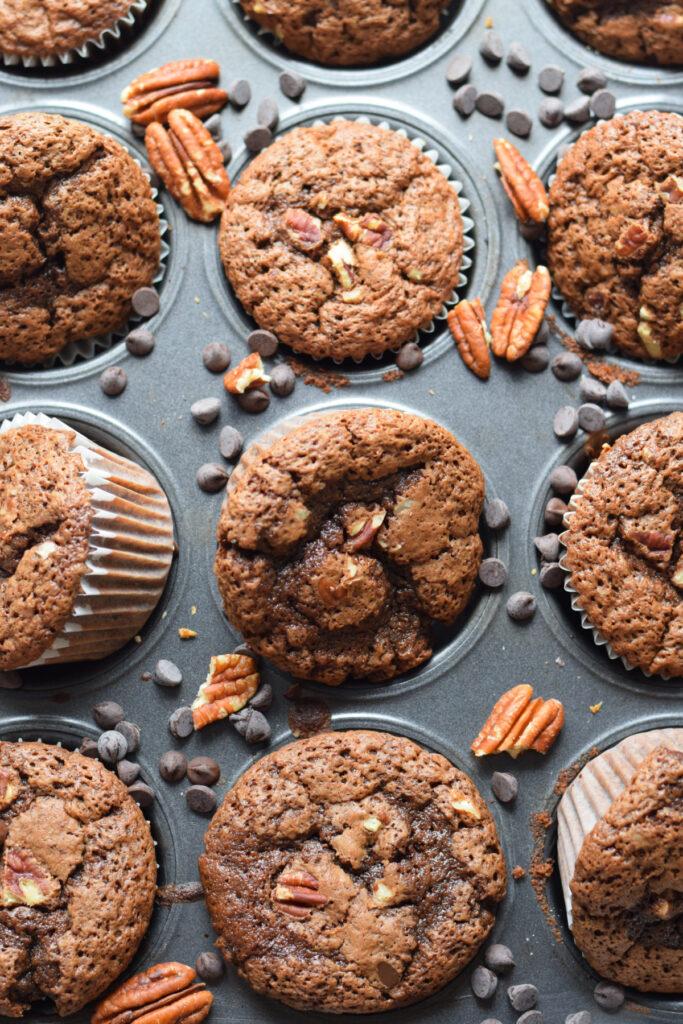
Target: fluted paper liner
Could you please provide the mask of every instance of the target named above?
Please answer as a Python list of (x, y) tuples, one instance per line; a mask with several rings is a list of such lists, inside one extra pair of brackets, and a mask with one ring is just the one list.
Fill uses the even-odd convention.
[(104, 658), (119, 649), (138, 633), (156, 606), (164, 588), (173, 557), (174, 544), (173, 523), (168, 500), (158, 483), (149, 472), (130, 460), (104, 449), (58, 419), (41, 414), (24, 413), (0, 423), (0, 434), (17, 427), (37, 425), (74, 435), (68, 453), (80, 456), (83, 466), (80, 476), (89, 493), (92, 510), (89, 547), (81, 588), (66, 622), (50, 648), (27, 667)]
[(665, 728), (634, 734), (596, 757), (587, 764), (567, 789), (558, 806), (558, 825), (557, 856), (566, 911), (570, 927), (572, 923), (572, 916), (570, 884), (574, 874), (575, 864), (587, 835), (605, 814), (618, 796), (622, 793), (643, 760), (660, 746), (683, 751), (683, 728)]
[(349, 411), (352, 407), (348, 406), (336, 407), (326, 410), (321, 410), (289, 418), (263, 432), (242, 454), (227, 483), (225, 504), (228, 496), (251, 465), (275, 442), (310, 420), (338, 412)]

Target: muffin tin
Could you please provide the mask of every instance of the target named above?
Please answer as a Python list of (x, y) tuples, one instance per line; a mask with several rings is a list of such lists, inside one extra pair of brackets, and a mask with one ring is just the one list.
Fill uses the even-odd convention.
[[(486, 554), (503, 558), (510, 574), (502, 592), (478, 589), (455, 628), (438, 630), (434, 658), (415, 672), (383, 685), (357, 683), (335, 688), (306, 683), (303, 691), (328, 703), (334, 728), (378, 728), (402, 734), (445, 755), (474, 779), (497, 821), (509, 868), (528, 867), (535, 847), (529, 816), (546, 810), (554, 821), (536, 855), (554, 856), (557, 776), (595, 748), (604, 749), (632, 732), (683, 724), (683, 684), (630, 673), (595, 644), (563, 590), (543, 591), (532, 537), (541, 532), (552, 467), (569, 461), (581, 476), (587, 464), (582, 433), (565, 445), (552, 434), (552, 416), (562, 404), (580, 405), (579, 385), (497, 362), (485, 383), (466, 369), (442, 321), (424, 342), (425, 360), (418, 370), (390, 383), (382, 378), (395, 359), (336, 366), (297, 358), (310, 370), (341, 372), (349, 385), (326, 394), (299, 381), (287, 399), (272, 398), (266, 413), (250, 417), (224, 393), (220, 377), (204, 369), (200, 350), (212, 340), (227, 342), (235, 365), (245, 354), (250, 322), (231, 295), (217, 255), (217, 227), (195, 224), (162, 192), (169, 248), (158, 315), (146, 324), (157, 337), (156, 349), (144, 360), (130, 355), (121, 341), (67, 367), (25, 369), (0, 367), (13, 395), (0, 409), (2, 418), (30, 410), (57, 416), (147, 466), (164, 487), (171, 505), (180, 547), (164, 595), (137, 642), (102, 662), (25, 671), (22, 690), (0, 690), (0, 738), (50, 739), (71, 746), (96, 733), (90, 708), (101, 699), (115, 699), (142, 728), (141, 774), (158, 795), (150, 814), (164, 884), (194, 881), (208, 820), (188, 811), (183, 795), (188, 783), (165, 784), (155, 766), (167, 748), (215, 757), (222, 769), (218, 798), (266, 748), (248, 747), (228, 722), (218, 723), (184, 741), (174, 741), (165, 726), (172, 709), (191, 702), (214, 654), (229, 652), (240, 641), (223, 616), (212, 567), (221, 495), (206, 495), (195, 485), (197, 466), (221, 459), (216, 446), (220, 426), (234, 424), (250, 443), (280, 422), (303, 413), (352, 405), (394, 406), (436, 419), (470, 449), (485, 473), (488, 500), (501, 496), (511, 509), (512, 525), (498, 535), (482, 528)], [(236, 179), (249, 157), (241, 141), (262, 99), (271, 95), (281, 107), (280, 133), (297, 124), (339, 116), (384, 120), (423, 140), (456, 169), (475, 226), (465, 296), (481, 298), (490, 314), (502, 279), (518, 257), (538, 255), (521, 237), (493, 167), (492, 139), (508, 136), (544, 177), (554, 170), (558, 147), (590, 126), (545, 129), (535, 117), (543, 96), (535, 76), (546, 63), (560, 64), (566, 73), (561, 99), (577, 98), (576, 75), (583, 65), (603, 68), (621, 111), (644, 105), (679, 110), (683, 70), (626, 66), (585, 48), (556, 21), (544, 0), (452, 0), (438, 35), (412, 55), (368, 69), (327, 69), (289, 56), (244, 19), (234, 0), (155, 0), (129, 38), (92, 58), (50, 68), (0, 68), (2, 113), (41, 108), (82, 119), (117, 136), (144, 163), (144, 148), (122, 116), (118, 94), (134, 76), (168, 60), (204, 55), (220, 61), (223, 86), (237, 76), (249, 79), (254, 97), (243, 111), (223, 110), (223, 132), (234, 148), (229, 174)], [(398, 1024), (515, 1020), (505, 994), (506, 984), (534, 983), (546, 1021), (561, 1022), (568, 1014), (587, 1008), (599, 1024), (609, 1019), (591, 998), (596, 978), (577, 950), (567, 929), (557, 871), (548, 883), (545, 914), (527, 879), (511, 880), (492, 937), (512, 947), (517, 965), (490, 1002), (478, 1003), (469, 987), (470, 968), (433, 998), (385, 1018)], [(536, 695), (561, 698), (567, 715), (564, 730), (549, 754), (473, 759), (468, 747), (500, 694), (520, 681), (533, 684)], [(151, 930), (130, 971), (167, 959), (193, 963), (198, 953), (212, 948), (213, 934), (203, 903), (156, 908)], [(535, 119), (529, 140), (516, 140), (501, 123), (476, 113), (466, 121), (454, 112), (445, 70), (452, 56), (463, 51), (473, 54), (473, 84), (502, 92), (508, 107), (524, 107)], [(611, 437), (682, 406), (683, 364), (654, 366), (612, 355), (611, 363), (641, 372), (641, 384), (628, 390), (632, 407), (607, 416)], [(257, 997), (229, 967), (216, 995), (211, 1021), (298, 1022), (305, 1016)], [(489, 17), (506, 45), (520, 40), (534, 58), (530, 73), (520, 78), (504, 64), (491, 68), (477, 53)], [(683, 998), (629, 993), (619, 1020), (670, 1022), (683, 1014)], [(274, 687), (272, 747), (293, 740), (288, 724), (290, 678), (265, 664), (262, 674)], [(185, 677), (179, 692), (140, 679), (163, 656), (179, 664)], [(513, 623), (506, 614), (505, 599), (516, 590), (530, 590), (538, 601), (537, 615), (527, 623)], [(519, 795), (512, 805), (499, 804), (490, 793), (492, 771), (511, 770), (519, 777)], [(188, 413), (194, 399), (220, 396), (221, 416), (211, 427), (199, 427)], [(277, 75), (284, 67), (300, 71), (309, 84), (297, 104), (279, 93)], [(117, 399), (104, 396), (97, 381), (103, 368), (123, 365), (129, 385)], [(38, 1005), (27, 1020), (44, 1022), (49, 1012)], [(572, 330), (559, 305), (551, 309), (564, 329)], [(196, 639), (180, 641), (179, 627), (196, 629)], [(561, 943), (548, 923), (553, 914)]]

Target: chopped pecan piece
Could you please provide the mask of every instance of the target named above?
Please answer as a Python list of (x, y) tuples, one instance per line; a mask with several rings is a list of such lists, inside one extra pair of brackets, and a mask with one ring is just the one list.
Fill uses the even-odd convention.
[(60, 887), (59, 882), (45, 871), (30, 851), (10, 848), (5, 851), (2, 873), (1, 897), (0, 902), (2, 906), (10, 906), (19, 905), (36, 906), (46, 903), (58, 894)]
[(504, 279), (501, 288), (501, 295), (491, 320), (492, 350), (497, 357), (503, 357), (510, 361), (518, 360), (528, 351), (544, 317), (551, 291), (551, 281), (549, 272), (545, 266), (539, 266), (532, 272), (525, 261), (518, 261)]
[(199, 118), (207, 117), (221, 109), (227, 101), (227, 92), (215, 87), (220, 71), (219, 66), (214, 60), (190, 59), (171, 62), (141, 75), (132, 81), (121, 94), (124, 115), (133, 122), (145, 126), (154, 121), (165, 123), (171, 110), (180, 108), (190, 110)]
[(651, 530), (645, 531), (631, 531), (625, 535), (627, 539), (643, 545), (653, 552), (671, 552), (675, 539), (673, 535)]
[(303, 210), (295, 208), (288, 208), (283, 215), (282, 222), (288, 236), (296, 248), (306, 251), (312, 251), (320, 247), (324, 239), (321, 221)]
[(662, 350), (660, 342), (653, 335), (652, 325), (655, 320), (655, 316), (652, 310), (644, 304), (639, 311), (639, 321), (637, 329), (637, 333), (643, 344), (648, 355), (652, 358), (659, 359), (662, 355)]
[(393, 234), (392, 228), (376, 214), (366, 214), (360, 218), (354, 218), (342, 213), (338, 213), (332, 218), (351, 242), (357, 242), (380, 249), (386, 248)]
[(477, 807), (469, 800), (464, 797), (462, 793), (456, 791), (451, 794), (451, 805), (456, 812), (478, 820), (481, 820), (481, 814)]
[(562, 703), (554, 699), (545, 701), (541, 698), (532, 700), (533, 689), (530, 685), (523, 684), (509, 690), (499, 699), (471, 748), (476, 757), (507, 751), (514, 759), (523, 751), (532, 750), (545, 754), (551, 748), (564, 723), (564, 711)]
[(242, 394), (246, 391), (269, 382), (270, 378), (265, 372), (261, 358), (258, 353), (254, 352), (242, 360), (239, 364), (226, 374), (223, 379), (225, 390), (232, 394)]
[(3, 810), (11, 805), (11, 803), (15, 800), (19, 790), (20, 780), (18, 773), (12, 769), (0, 768), (0, 810)]
[(304, 870), (286, 870), (280, 877), (273, 889), (272, 900), (277, 909), (289, 916), (299, 919), (308, 918), (313, 908), (325, 906), (329, 902), (329, 898), (319, 892), (319, 884), (315, 876)]
[(383, 523), (386, 516), (386, 510), (381, 510), (368, 517), (361, 517), (350, 524), (346, 529), (350, 539), (347, 544), (348, 549), (355, 552), (361, 550), (366, 549), (370, 546)]
[(675, 567), (672, 576), (672, 583), (677, 587), (683, 589), (683, 554), (681, 554)]
[(615, 251), (618, 256), (628, 259), (634, 256), (643, 254), (643, 250), (650, 245), (654, 237), (644, 224), (633, 223), (626, 229), (615, 243)]
[(447, 323), (455, 340), (460, 354), (464, 362), (479, 378), (484, 379), (489, 377), (491, 366), (490, 352), (491, 336), (486, 324), (484, 311), (480, 300), (477, 298), (471, 301), (463, 300), (447, 313)]
[(352, 289), (356, 279), (353, 269), (357, 264), (357, 260), (355, 254), (345, 240), (341, 239), (331, 245), (327, 252), (327, 257), (338, 280), (342, 287), (346, 291)]
[(251, 657), (239, 654), (218, 655), (211, 658), (209, 672), (206, 679), (201, 685), (192, 706), (195, 729), (199, 730), (212, 723), (242, 709), (257, 692), (260, 681), (256, 663)]
[(508, 141), (502, 138), (494, 140), (494, 148), (497, 159), (496, 169), (500, 172), (503, 187), (510, 200), (518, 220), (523, 223), (530, 221), (541, 223), (547, 220), (549, 213), (549, 203), (546, 190), (541, 180), (517, 149)]
[(659, 192), (663, 194), (668, 202), (674, 205), (680, 204), (683, 199), (683, 177), (670, 175), (658, 187)]
[(221, 152), (208, 131), (194, 114), (188, 110), (176, 109), (168, 114), (168, 130), (157, 122), (150, 123), (146, 129), (145, 142), (151, 167), (159, 176), (170, 193), (181, 205), (189, 217), (207, 224), (222, 213), (230, 190), (230, 182), (225, 169)]
[(155, 966), (120, 985), (96, 1005), (90, 1024), (131, 1024), (134, 1020), (142, 1024), (200, 1024), (208, 1014), (213, 1002), (213, 995), (205, 989), (204, 983), (196, 981), (196, 970), (179, 963), (171, 962)]

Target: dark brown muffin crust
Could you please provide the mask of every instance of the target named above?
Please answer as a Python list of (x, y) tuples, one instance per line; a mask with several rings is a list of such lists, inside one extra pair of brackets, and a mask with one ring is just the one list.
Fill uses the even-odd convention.
[[(261, 327), (274, 331), (283, 343), (317, 358), (359, 358), (397, 348), (428, 324), (457, 286), (463, 247), (463, 225), (457, 193), (430, 159), (397, 132), (357, 122), (336, 122), (328, 125), (298, 128), (278, 140), (251, 162), (231, 192), (221, 222), (219, 242), (224, 269), (240, 301)], [(346, 231), (360, 235), (354, 242), (342, 228), (339, 216), (349, 220)]]
[(71, 432), (53, 430), (38, 426), (24, 426), (0, 433), (0, 671), (21, 667), (36, 659), (54, 642), (70, 613), (86, 569), (92, 511), (88, 490), (80, 478), (83, 467), (80, 456), (68, 452), (74, 436)]
[(114, 28), (118, 20), (127, 15), (133, 0), (0, 0), (0, 52), (6, 55), (24, 57), (44, 57), (64, 54), (92, 40), (98, 39), (105, 30)]
[(617, 654), (646, 671), (672, 677), (683, 677), (683, 413), (677, 412), (665, 418), (644, 425), (618, 439), (610, 449), (604, 450), (583, 483), (583, 493), (572, 500), (577, 510), (568, 517), (568, 531), (562, 536), (567, 548), (566, 564), (571, 573), (571, 584), (590, 623), (595, 626)]
[(606, 978), (645, 991), (683, 993), (683, 823), (683, 753), (660, 747), (642, 763), (626, 788), (586, 838), (580, 851), (571, 885), (573, 926), (575, 941), (592, 967)]
[(628, 355), (659, 359), (683, 354), (683, 201), (683, 118), (677, 114), (647, 111), (633, 112), (598, 125), (583, 135), (562, 159), (550, 190), (550, 213), (548, 223), (548, 264), (553, 278), (575, 315), (582, 317), (600, 317), (614, 326), (613, 342)]
[[(407, 739), (370, 731), (329, 732), (287, 746), (255, 763), (226, 795), (205, 837), (206, 853), (198, 860), (208, 907), (221, 951), (258, 992), (270, 995), (297, 1009), (327, 1012), (374, 1012), (409, 1005), (444, 986), (472, 959), (493, 926), (496, 907), (506, 892), (506, 868), (494, 822), (472, 781), (441, 756), (427, 752)], [(317, 905), (303, 903), (303, 914), (279, 898), (290, 877), (301, 874)]]
[(683, 3), (664, 0), (548, 0), (567, 28), (585, 43), (608, 55), (625, 61), (666, 65), (683, 64)]
[(25, 113), (0, 118), (0, 358), (28, 364), (45, 360), (70, 342), (103, 335), (124, 326), (131, 310), (130, 297), (138, 287), (151, 284), (159, 263), (160, 243), (158, 218), (149, 183), (139, 167), (118, 142), (79, 122), (56, 115)]
[(0, 743), (0, 1014), (19, 1018), (35, 999), (52, 998), (61, 1017), (75, 1012), (101, 993), (128, 966), (147, 928), (153, 907), (156, 879), (156, 857), (148, 825), (121, 781), (95, 760), (44, 743)]
[(478, 527), (484, 496), (483, 476), (472, 456), (448, 431), (431, 421), (392, 410), (358, 409), (318, 416), (271, 444), (248, 468), (229, 495), (219, 522), (215, 569), (227, 616), (252, 648), (294, 675), (336, 685), (349, 676), (379, 681), (416, 667), (431, 655), (430, 621), (436, 619), (451, 625), (466, 606), (475, 583), (482, 550)]
[(401, 55), (415, 49), (438, 31), (440, 12), (448, 5), (448, 0), (414, 0), (410, 4), (398, 0), (388, 3), (383, 0), (347, 0), (343, 7), (324, 0), (240, 0), (244, 11), (259, 24), (277, 36), (291, 52), (326, 65), (349, 66), (367, 64)]

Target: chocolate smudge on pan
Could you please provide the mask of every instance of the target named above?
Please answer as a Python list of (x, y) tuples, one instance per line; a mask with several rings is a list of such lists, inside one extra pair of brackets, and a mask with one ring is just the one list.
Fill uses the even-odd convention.
[(296, 698), (288, 714), (288, 720), (291, 731), (296, 739), (306, 738), (331, 729), (331, 715), (329, 707), (323, 700), (316, 698)]
[(175, 904), (191, 903), (198, 902), (204, 899), (204, 891), (202, 885), (198, 882), (188, 882), (157, 887), (155, 899), (156, 904), (162, 906), (171, 906)]
[(560, 341), (567, 350), (579, 356), (590, 373), (597, 379), (607, 385), (616, 379), (628, 387), (636, 387), (640, 382), (640, 375), (638, 371), (628, 371), (587, 350), (583, 349), (573, 337), (565, 333), (557, 324), (554, 316), (547, 316), (551, 331)]

